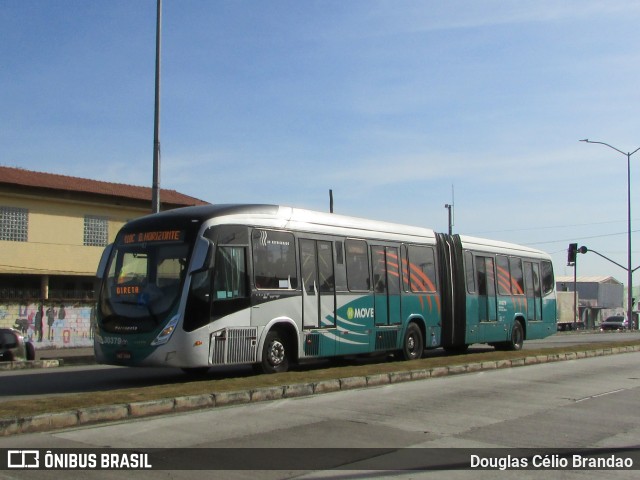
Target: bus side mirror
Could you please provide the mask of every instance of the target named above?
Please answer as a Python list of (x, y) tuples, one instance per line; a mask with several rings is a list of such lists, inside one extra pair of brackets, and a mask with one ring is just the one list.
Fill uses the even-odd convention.
[(200, 237), (195, 244), (191, 262), (191, 267), (190, 271), (193, 273), (207, 269), (210, 267), (211, 260), (206, 261), (211, 258), (213, 250), (214, 243), (206, 238)]
[(113, 249), (113, 244), (109, 244), (104, 249), (97, 269), (96, 276), (100, 279), (104, 279), (107, 273), (106, 270), (109, 258)]

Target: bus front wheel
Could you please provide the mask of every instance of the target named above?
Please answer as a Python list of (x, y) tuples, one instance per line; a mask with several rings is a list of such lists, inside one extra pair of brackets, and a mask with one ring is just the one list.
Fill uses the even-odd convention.
[(289, 354), (286, 343), (277, 331), (272, 330), (267, 334), (263, 348), (260, 366), (260, 370), (264, 373), (273, 373), (286, 372), (289, 367)]
[(407, 328), (405, 335), (403, 344), (402, 355), (405, 360), (412, 360), (421, 358), (424, 350), (424, 343), (422, 333), (419, 327), (415, 323), (411, 323)]

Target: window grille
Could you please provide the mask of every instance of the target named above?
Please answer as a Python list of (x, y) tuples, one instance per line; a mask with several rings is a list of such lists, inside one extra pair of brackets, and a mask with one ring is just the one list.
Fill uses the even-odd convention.
[(108, 242), (108, 223), (107, 218), (95, 216), (84, 216), (84, 246), (106, 246)]
[(28, 240), (28, 210), (24, 208), (0, 206), (0, 240), (6, 241), (27, 242)]

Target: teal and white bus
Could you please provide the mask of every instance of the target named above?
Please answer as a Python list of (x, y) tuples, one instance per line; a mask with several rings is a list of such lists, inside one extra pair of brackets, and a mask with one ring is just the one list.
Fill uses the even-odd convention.
[(213, 366), (252, 364), (264, 373), (283, 372), (295, 363), (309, 359), (377, 353), (395, 353), (408, 360), (420, 358), (427, 349), (463, 350), (473, 343), (487, 343), (499, 349), (521, 349), (525, 339), (543, 338), (556, 332), (555, 286), (551, 258), (541, 251), (517, 245), (463, 236), (442, 234), (427, 229), (273, 205), (216, 205), (168, 210), (128, 222), (104, 252), (97, 274), (102, 280), (98, 301), (94, 341), (96, 357), (100, 364), (179, 367), (187, 371), (203, 371)]

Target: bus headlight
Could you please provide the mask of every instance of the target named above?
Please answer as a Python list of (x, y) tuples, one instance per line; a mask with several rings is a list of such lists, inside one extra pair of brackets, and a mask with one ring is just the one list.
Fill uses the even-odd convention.
[(175, 315), (165, 327), (151, 343), (152, 346), (157, 346), (162, 345), (168, 342), (171, 336), (175, 330), (179, 319), (179, 315)]

